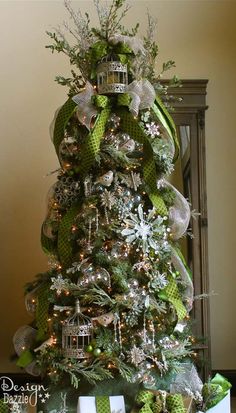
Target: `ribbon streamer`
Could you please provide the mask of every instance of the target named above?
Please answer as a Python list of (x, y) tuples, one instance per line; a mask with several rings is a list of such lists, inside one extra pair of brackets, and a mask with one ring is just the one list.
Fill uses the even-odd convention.
[(37, 335), (37, 340), (39, 341), (45, 339), (46, 334), (48, 329), (48, 325), (47, 321), (48, 317), (48, 310), (49, 306), (48, 295), (49, 286), (48, 283), (45, 283), (39, 288), (37, 296), (36, 318), (36, 326), (38, 330)]
[[(157, 210), (159, 214), (163, 216), (167, 214), (167, 209), (163, 200), (159, 194), (157, 189), (156, 182), (156, 169), (155, 162), (153, 156), (153, 151), (150, 143), (148, 138), (134, 117), (124, 107), (117, 112), (121, 119), (121, 126), (122, 130), (130, 135), (135, 140), (142, 144), (144, 149), (143, 169), (144, 175), (144, 180), (147, 185), (147, 192), (150, 199), (154, 206)], [(123, 103), (125, 96), (124, 94), (121, 99), (117, 99), (119, 103)]]
[(76, 104), (70, 97), (65, 103), (59, 110), (56, 117), (53, 135), (53, 141), (57, 155), (59, 156), (59, 150), (60, 144), (62, 141), (64, 137), (64, 132), (67, 125), (76, 108)]
[(170, 207), (169, 212), (169, 216), (170, 226), (172, 234), (172, 239), (177, 240), (183, 236), (186, 232), (190, 221), (191, 213), (189, 205), (187, 201), (179, 191), (171, 184), (165, 179), (160, 179), (157, 184), (158, 188), (165, 187), (169, 188), (173, 191), (175, 195), (174, 204)]
[(178, 271), (180, 274), (185, 286), (185, 290), (183, 294), (185, 300), (185, 304), (188, 312), (190, 312), (192, 308), (193, 304), (194, 291), (192, 279), (190, 275), (190, 270), (188, 270), (187, 266), (181, 253), (177, 248), (172, 247), (171, 257), (171, 261), (176, 271)]
[(93, 163), (96, 156), (99, 151), (100, 147), (100, 142), (102, 138), (105, 131), (105, 127), (110, 115), (110, 108), (104, 108), (101, 113), (96, 120), (95, 124), (93, 129), (87, 138), (86, 143), (81, 150), (81, 166), (78, 171), (85, 175), (86, 175)]
[(109, 398), (108, 396), (97, 396), (95, 400), (96, 400), (96, 407), (97, 413), (111, 413)]
[(155, 90), (151, 83), (146, 79), (142, 79), (140, 80), (136, 80), (129, 84), (127, 88), (127, 92), (130, 96), (132, 99), (129, 105), (129, 109), (134, 116), (138, 116), (139, 110), (150, 108), (153, 106), (156, 96)]
[(4, 399), (0, 399), (0, 413), (9, 413), (9, 406), (5, 401), (4, 403)]
[(58, 236), (58, 252), (60, 259), (61, 263), (65, 266), (66, 266), (70, 265), (72, 257), (72, 246), (70, 242), (69, 243), (71, 232), (71, 228), (75, 218), (78, 214), (79, 208), (79, 204), (72, 206), (62, 219), (59, 227)]
[(169, 277), (168, 281), (168, 285), (159, 293), (159, 297), (170, 302), (172, 304), (176, 311), (177, 315), (179, 321), (183, 320), (186, 316), (187, 315), (187, 311), (181, 299), (177, 284), (173, 277)]
[(96, 92), (90, 82), (86, 81), (85, 89), (78, 94), (72, 97), (73, 102), (76, 103), (77, 107), (76, 112), (77, 117), (81, 124), (85, 125), (86, 126), (89, 131), (90, 127), (92, 118), (98, 114), (98, 112), (96, 108), (93, 104), (91, 100), (92, 96), (94, 96)]
[(176, 128), (173, 120), (171, 116), (162, 102), (160, 98), (156, 95), (155, 103), (153, 104), (152, 109), (153, 112), (156, 116), (158, 120), (162, 125), (166, 131), (170, 139), (172, 139), (174, 143), (175, 147), (175, 153), (174, 160), (175, 162), (178, 158), (179, 154), (179, 142), (178, 140)]

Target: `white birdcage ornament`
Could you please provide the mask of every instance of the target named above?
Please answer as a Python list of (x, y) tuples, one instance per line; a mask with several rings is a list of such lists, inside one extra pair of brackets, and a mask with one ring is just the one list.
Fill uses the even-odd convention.
[(75, 313), (70, 318), (66, 319), (62, 327), (62, 347), (63, 355), (68, 358), (86, 359), (86, 358), (90, 357), (90, 354), (86, 352), (86, 348), (90, 343), (93, 337), (93, 326), (90, 318), (81, 313), (80, 305), (79, 300), (76, 300)]
[(98, 65), (97, 70), (97, 88), (99, 94), (112, 94), (125, 93), (127, 88), (128, 82), (128, 78), (127, 65), (120, 62), (118, 58), (114, 55), (109, 55), (104, 57)]

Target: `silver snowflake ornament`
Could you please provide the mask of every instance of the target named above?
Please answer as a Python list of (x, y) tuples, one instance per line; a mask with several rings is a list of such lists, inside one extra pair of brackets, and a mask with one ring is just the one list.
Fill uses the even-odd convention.
[(143, 249), (144, 253), (148, 253), (151, 247), (156, 253), (164, 246), (169, 243), (166, 241), (167, 237), (167, 228), (165, 222), (167, 218), (156, 215), (156, 210), (154, 208), (148, 212), (148, 214), (145, 213), (141, 204), (137, 207), (137, 215), (130, 213), (128, 218), (126, 218), (123, 220), (126, 226), (126, 228), (121, 231), (121, 235), (125, 236), (127, 244), (135, 243)]
[(145, 355), (144, 351), (140, 348), (136, 347), (136, 345), (135, 344), (131, 350), (130, 350), (129, 354), (129, 358), (130, 362), (136, 366), (137, 368), (139, 364), (141, 364), (145, 359)]
[(146, 133), (152, 137), (153, 138), (160, 135), (159, 125), (158, 125), (153, 122), (149, 123), (146, 123), (145, 127), (146, 131)]
[(53, 277), (51, 278), (52, 284), (50, 287), (51, 290), (56, 290), (56, 291), (59, 296), (62, 292), (63, 291), (68, 290), (68, 280), (64, 279), (62, 275), (60, 273), (57, 277)]
[(101, 195), (101, 202), (104, 207), (110, 210), (111, 210), (112, 206), (114, 206), (116, 202), (116, 198), (115, 197), (111, 192), (106, 189), (105, 189), (103, 193)]

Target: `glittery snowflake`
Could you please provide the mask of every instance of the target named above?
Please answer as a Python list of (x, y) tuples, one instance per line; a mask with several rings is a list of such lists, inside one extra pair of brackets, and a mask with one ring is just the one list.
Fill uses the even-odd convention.
[(153, 138), (160, 135), (159, 125), (155, 124), (155, 122), (149, 122), (151, 123), (146, 123), (145, 128), (146, 133)]
[(166, 240), (167, 238), (167, 228), (165, 224), (166, 218), (156, 214), (155, 208), (151, 209), (148, 214), (145, 213), (141, 204), (137, 208), (137, 214), (130, 213), (128, 218), (126, 218), (123, 220), (127, 227), (121, 231), (121, 235), (125, 236), (127, 244), (135, 243), (142, 248), (145, 253), (149, 251), (151, 247), (157, 254), (163, 245), (167, 247), (168, 243)]
[(130, 172), (132, 173), (129, 175), (123, 175), (121, 179), (122, 183), (123, 183), (128, 187), (134, 189), (136, 192), (137, 190), (137, 189), (142, 183), (142, 181), (139, 173)]
[(130, 362), (136, 366), (136, 367), (140, 364), (145, 360), (145, 355), (144, 351), (140, 348), (136, 347), (136, 345), (135, 344), (131, 350), (130, 350), (129, 354), (129, 358)]
[(60, 273), (57, 277), (53, 277), (51, 278), (52, 284), (50, 287), (51, 290), (56, 290), (57, 294), (61, 294), (63, 290), (64, 291), (68, 290), (69, 284), (68, 280), (64, 279), (62, 275)]
[(103, 193), (101, 194), (101, 198), (102, 204), (104, 207), (109, 209), (110, 211), (113, 205), (114, 206), (116, 202), (116, 198), (115, 197), (111, 192), (106, 189), (105, 189)]

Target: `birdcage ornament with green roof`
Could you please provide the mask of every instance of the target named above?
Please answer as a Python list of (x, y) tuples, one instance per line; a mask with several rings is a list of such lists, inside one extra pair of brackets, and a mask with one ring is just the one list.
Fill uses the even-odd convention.
[(81, 312), (79, 300), (76, 301), (75, 311), (73, 315), (66, 319), (62, 327), (62, 350), (63, 354), (66, 358), (70, 358), (85, 359), (91, 356), (86, 352), (86, 348), (90, 343), (93, 337), (93, 326), (90, 318), (86, 316)]
[(125, 93), (127, 88), (128, 82), (128, 78), (127, 65), (121, 63), (116, 55), (106, 55), (101, 61), (98, 65), (97, 70), (97, 89), (99, 94), (116, 94)]

